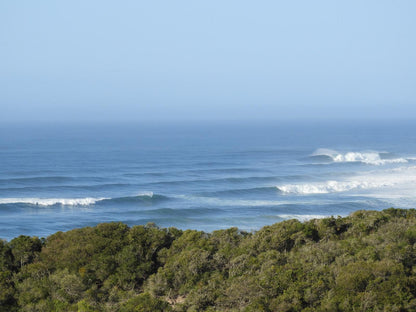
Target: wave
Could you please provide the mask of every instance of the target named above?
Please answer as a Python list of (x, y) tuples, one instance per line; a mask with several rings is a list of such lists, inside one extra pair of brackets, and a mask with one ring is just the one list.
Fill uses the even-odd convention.
[(294, 214), (280, 214), (276, 216), (278, 217), (285, 220), (296, 219), (302, 222), (307, 221), (314, 219), (321, 219), (326, 218), (329, 216), (327, 215), (312, 215)]
[(39, 176), (35, 177), (12, 178), (9, 179), (5, 178), (0, 179), (0, 183), (17, 183), (46, 182), (58, 183), (63, 182), (71, 181), (75, 180), (75, 178), (62, 176)]
[(282, 199), (276, 200), (269, 200), (247, 199), (234, 199), (216, 197), (212, 197), (193, 195), (176, 195), (175, 198), (189, 202), (193, 205), (205, 205), (205, 207), (213, 207), (211, 206), (220, 207), (251, 207), (274, 206), (291, 203), (289, 201), (283, 201)]
[(46, 189), (50, 191), (55, 191), (72, 190), (70, 191), (76, 190), (101, 191), (99, 190), (118, 188), (120, 187), (131, 186), (131, 184), (125, 183), (111, 183), (107, 184), (85, 185), (80, 184), (78, 185), (64, 185), (48, 186), (50, 185), (42, 186), (34, 186), (12, 187), (0, 187), (0, 191), (22, 192), (23, 191), (42, 191)]
[(276, 192), (276, 187), (270, 186), (266, 187), (249, 188), (243, 189), (234, 189), (218, 191), (208, 192), (201, 193), (200, 195), (205, 196), (212, 196), (235, 195), (262, 194), (275, 194)]
[(245, 177), (229, 177), (210, 179), (193, 179), (185, 180), (161, 181), (149, 183), (149, 185), (158, 186), (163, 186), (167, 185), (171, 186), (187, 184), (193, 184), (191, 185), (200, 184), (208, 184), (210, 185), (214, 183), (233, 183), (240, 184), (238, 183), (257, 182), (269, 182), (274, 181), (281, 180), (281, 177), (277, 176), (249, 176)]
[(53, 183), (78, 182), (82, 181), (89, 182), (100, 182), (105, 181), (105, 178), (92, 176), (91, 177), (85, 176), (55, 176), (30, 176), (22, 177), (4, 178), (0, 178), (0, 183), (4, 183), (6, 184), (13, 183), (17, 184), (36, 183)]
[(162, 195), (154, 194), (151, 192), (144, 192), (134, 196), (118, 197), (112, 198), (108, 198), (104, 197), (98, 198), (89, 197), (83, 198), (0, 198), (0, 205), (21, 204), (25, 204), (37, 206), (54, 206), (58, 205), (63, 206), (88, 206), (98, 204), (108, 204), (137, 203), (154, 203), (160, 201), (168, 200), (170, 198)]
[(257, 168), (241, 167), (224, 167), (226, 168), (221, 168), (199, 169), (195, 169), (180, 171), (177, 172), (180, 173), (186, 173), (201, 174), (199, 173), (206, 174), (218, 174), (231, 173), (229, 174), (235, 173), (239, 173), (254, 172), (263, 171)]
[(393, 163), (408, 163), (409, 159), (398, 157), (393, 154), (385, 152), (376, 152), (372, 151), (366, 152), (351, 152), (341, 153), (335, 150), (319, 148), (309, 156), (313, 159), (318, 161), (329, 162), (343, 163), (352, 162), (358, 162), (366, 164), (375, 165), (383, 165)]
[(27, 204), (39, 206), (52, 206), (56, 205), (71, 206), (85, 206), (92, 205), (99, 201), (106, 200), (106, 198), (94, 198), (88, 197), (86, 198), (0, 198), (0, 205), (9, 204)]
[(125, 204), (129, 203), (131, 204), (138, 203), (142, 203), (153, 204), (161, 201), (165, 201), (170, 199), (171, 198), (163, 195), (155, 194), (152, 192), (145, 192), (134, 196), (117, 197), (115, 198), (104, 199), (100, 201), (100, 204)]
[(298, 194), (302, 195), (315, 194), (324, 194), (342, 192), (350, 191), (351, 190), (376, 188), (386, 186), (391, 186), (393, 183), (383, 182), (378, 182), (360, 181), (346, 181), (342, 182), (334, 181), (328, 181), (324, 183), (315, 183), (295, 184), (291, 184), (279, 186), (275, 187), (283, 193), (288, 194)]

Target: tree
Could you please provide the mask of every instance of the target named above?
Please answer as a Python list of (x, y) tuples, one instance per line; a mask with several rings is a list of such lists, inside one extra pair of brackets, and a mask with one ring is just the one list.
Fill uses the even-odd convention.
[(37, 237), (31, 237), (22, 235), (13, 239), (9, 244), (12, 251), (12, 254), (14, 258), (14, 263), (13, 263), (16, 268), (20, 268), (27, 264), (32, 263), (33, 261), (40, 252), (42, 247), (42, 241)]

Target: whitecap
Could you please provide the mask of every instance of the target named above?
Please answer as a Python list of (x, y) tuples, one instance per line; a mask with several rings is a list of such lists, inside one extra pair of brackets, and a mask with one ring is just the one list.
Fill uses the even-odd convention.
[(93, 198), (87, 197), (89, 198), (0, 198), (0, 204), (28, 204), (42, 206), (64, 205), (65, 206), (86, 206), (94, 204), (97, 202), (109, 198)]
[(321, 219), (326, 218), (329, 216), (327, 215), (312, 215), (294, 214), (280, 214), (276, 216), (285, 220), (294, 219), (296, 219), (302, 222), (308, 221), (314, 219)]
[(332, 159), (333, 162), (343, 163), (346, 162), (360, 162), (365, 164), (376, 165), (382, 165), (392, 163), (407, 163), (409, 159), (401, 158), (403, 157), (387, 159), (381, 157), (381, 154), (387, 154), (384, 152), (367, 151), (365, 152), (347, 152), (343, 153), (330, 149), (320, 148), (313, 152), (310, 156), (326, 156)]
[(136, 195), (136, 196), (141, 197), (148, 197), (152, 198), (154, 195), (155, 194), (151, 191), (143, 191), (145, 192), (141, 192)]
[(315, 183), (293, 184), (289, 184), (285, 185), (277, 186), (277, 189), (284, 193), (289, 194), (298, 194), (302, 195), (315, 194), (326, 194), (331, 193), (344, 192), (356, 189), (366, 189), (375, 188), (392, 185), (391, 183), (385, 182), (379, 182), (361, 181), (355, 180), (357, 181), (329, 181), (322, 183)]

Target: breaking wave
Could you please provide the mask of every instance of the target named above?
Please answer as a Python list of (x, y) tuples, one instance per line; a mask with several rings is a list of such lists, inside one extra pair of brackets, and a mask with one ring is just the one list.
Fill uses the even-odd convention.
[(296, 184), (292, 184), (277, 186), (277, 189), (286, 194), (298, 194), (302, 195), (315, 194), (326, 194), (331, 193), (344, 192), (352, 190), (376, 188), (386, 186), (390, 186), (392, 183), (382, 182), (354, 181), (347, 181), (343, 182), (333, 181), (328, 181), (324, 183), (314, 183)]
[(103, 197), (99, 198), (88, 197), (84, 198), (0, 198), (0, 205), (23, 204), (31, 205), (36, 206), (58, 206), (56, 205), (65, 206), (88, 206), (98, 204), (112, 204), (116, 203), (120, 204), (125, 203), (152, 203), (169, 199), (168, 197), (161, 195), (153, 194), (153, 192), (144, 192), (139, 194), (135, 196), (131, 196), (111, 198), (107, 198)]
[(55, 205), (74, 206), (86, 206), (94, 204), (98, 201), (104, 200), (107, 198), (93, 198), (87, 197), (89, 198), (0, 198), (0, 204), (27, 204), (41, 206), (51, 206)]
[(276, 216), (278, 217), (285, 220), (294, 219), (296, 219), (302, 222), (307, 221), (314, 219), (319, 219), (326, 218), (329, 216), (327, 215), (312, 215), (294, 214), (280, 214)]
[(311, 158), (321, 161), (325, 161), (341, 163), (348, 162), (358, 162), (366, 164), (375, 165), (382, 165), (392, 163), (407, 163), (409, 160), (405, 158), (399, 157), (389, 153), (383, 152), (375, 152), (371, 151), (367, 152), (351, 152), (341, 153), (337, 151), (329, 149), (325, 149), (321, 148), (312, 153)]

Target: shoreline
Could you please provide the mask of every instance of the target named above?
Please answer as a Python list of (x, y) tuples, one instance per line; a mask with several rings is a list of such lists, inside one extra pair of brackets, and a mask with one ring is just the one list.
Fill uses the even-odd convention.
[[(265, 224), (256, 228), (250, 229), (246, 229), (236, 226), (231, 226), (213, 229), (208, 231), (195, 228), (185, 228), (172, 226), (168, 227), (164, 226), (159, 226), (155, 221), (149, 221), (144, 224), (134, 224), (116, 220), (104, 222), (91, 222), (90, 224), (63, 230), (59, 230), (46, 235), (36, 235), (20, 234), (14, 237), (6, 238), (0, 237), (0, 241), (9, 242), (14, 239), (20, 236), (35, 237), (44, 240), (53, 235), (57, 233), (66, 233), (75, 230), (81, 230), (85, 228), (93, 228), (98, 226), (102, 224), (122, 224), (130, 228), (136, 226), (141, 226), (145, 227), (150, 225), (159, 229), (166, 229), (173, 228), (180, 231), (193, 231), (202, 232), (207, 234), (211, 234), (217, 231), (222, 231), (232, 229), (238, 229), (238, 231), (250, 233), (254, 233), (261, 230), (264, 227), (272, 226), (279, 223), (287, 221), (294, 220), (304, 223), (313, 220), (319, 220), (329, 218), (343, 218), (347, 217), (355, 212), (352, 212), (349, 214), (333, 216), (335, 215), (298, 215), (290, 214), (282, 215), (284, 219), (269, 224)], [(364, 210), (367, 211), (383, 211), (381, 210)], [(412, 208), (397, 208), (400, 209), (414, 209)]]

